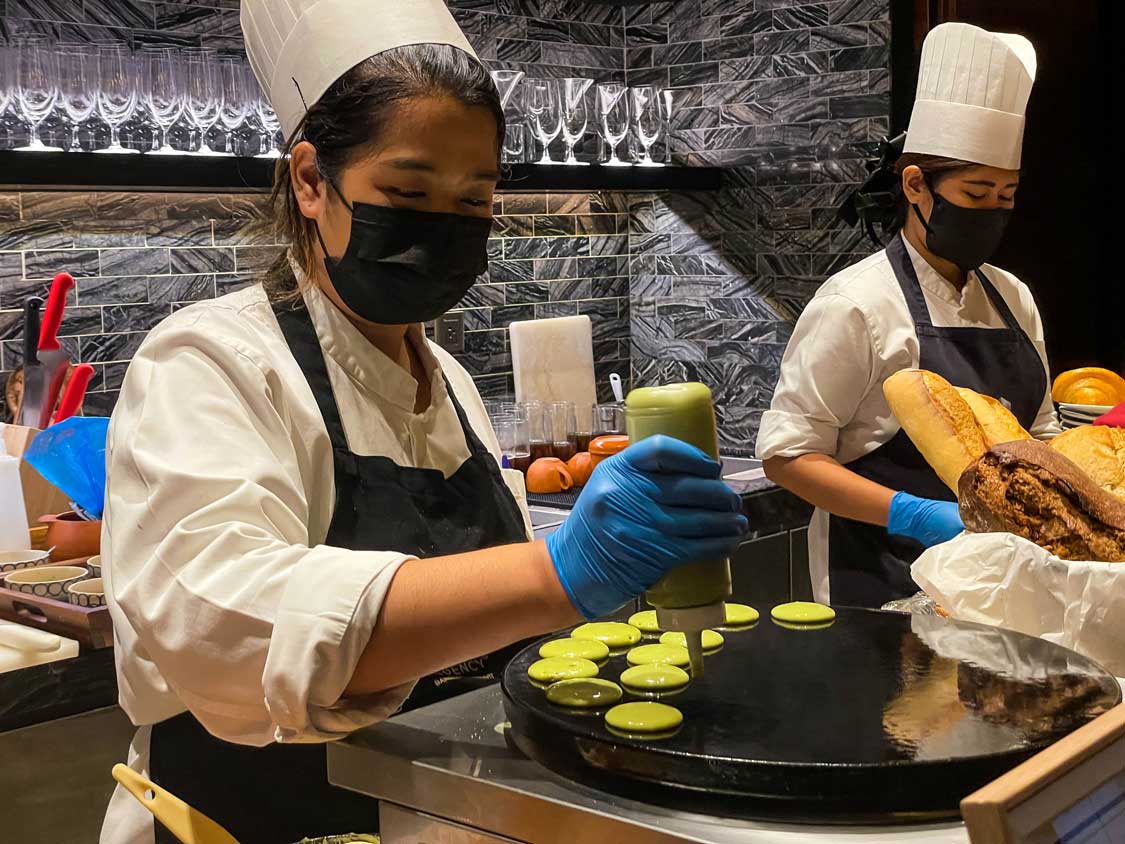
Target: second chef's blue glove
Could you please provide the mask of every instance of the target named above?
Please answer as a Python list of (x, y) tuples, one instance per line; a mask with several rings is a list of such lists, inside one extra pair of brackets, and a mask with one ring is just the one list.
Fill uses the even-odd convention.
[(649, 437), (599, 464), (584, 488), (569, 518), (545, 541), (559, 578), (573, 604), (589, 619), (613, 611), (651, 586), (668, 570), (687, 562), (728, 557), (748, 529), (739, 496), (720, 480), (720, 464), (695, 447), (675, 439), (661, 435)]
[(916, 497), (900, 490), (893, 498), (890, 507), (887, 529), (889, 534), (902, 535), (915, 539), (927, 548), (947, 541), (965, 531), (957, 503)]

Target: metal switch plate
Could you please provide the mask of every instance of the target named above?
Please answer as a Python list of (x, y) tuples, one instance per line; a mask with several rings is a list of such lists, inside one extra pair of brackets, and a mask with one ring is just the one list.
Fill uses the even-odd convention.
[(436, 319), (434, 323), (434, 332), (435, 342), (444, 349), (452, 353), (462, 352), (464, 348), (464, 320), (462, 312), (452, 312), (444, 314)]

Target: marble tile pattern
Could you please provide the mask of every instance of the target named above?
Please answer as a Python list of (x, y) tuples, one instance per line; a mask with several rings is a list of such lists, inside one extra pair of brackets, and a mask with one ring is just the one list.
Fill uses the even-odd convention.
[(724, 189), (716, 194), (631, 195), (629, 208), (631, 359), (634, 386), (689, 379), (705, 381), (715, 393), (722, 451), (751, 457), (761, 416), (770, 403), (782, 356), (796, 318), (825, 278), (873, 250), (861, 233), (841, 226), (835, 208), (865, 176), (864, 160), (888, 129), (890, 85), (889, 0), (677, 0), (627, 7), (625, 37), (627, 82), (671, 86), (678, 107), (671, 144), (676, 161), (728, 167)]
[[(116, 399), (127, 365), (147, 332), (176, 309), (251, 284), (283, 251), (261, 219), (268, 199), (262, 194), (202, 194), (34, 192), (0, 192), (0, 385), (22, 360), (22, 301), (30, 294), (46, 295), (52, 275), (64, 268), (77, 278), (59, 335), (73, 360), (91, 363), (96, 368), (85, 403), (88, 414), (109, 414)], [(584, 313), (592, 317), (598, 381), (607, 400), (609, 372), (629, 372), (629, 198), (622, 194), (508, 194), (496, 197), (490, 268), (459, 305), (465, 320), (465, 350), (459, 356), (485, 395), (500, 396), (514, 391), (507, 327), (512, 321)]]

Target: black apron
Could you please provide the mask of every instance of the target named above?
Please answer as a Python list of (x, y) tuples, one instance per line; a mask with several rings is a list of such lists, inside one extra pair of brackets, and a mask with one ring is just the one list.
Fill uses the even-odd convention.
[[(463, 429), (471, 455), (448, 480), (437, 470), (402, 467), (385, 457), (357, 455), (349, 451), (318, 337), (306, 309), (275, 311), (285, 338), (315, 396), (333, 447), (336, 505), (325, 544), (348, 549), (397, 551), (422, 558), (447, 555), (528, 540), (521, 511), (502, 477), (497, 462), (475, 434), (450, 386), (447, 392)], [(229, 743), (211, 736), (191, 714), (183, 713), (152, 727), (149, 768), (151, 779), (225, 827), (242, 844), (283, 844), (307, 837), (378, 830), (377, 801), (331, 786), (327, 780), (325, 744), (276, 744), (254, 747)], [(495, 682), (521, 643), (420, 680), (402, 710), (415, 708)], [(156, 822), (156, 844), (172, 844), (177, 840)]]
[[(975, 272), (1005, 328), (934, 327), (918, 278), (900, 233), (889, 244), (885, 252), (905, 297), (919, 342), (920, 368), (938, 373), (952, 384), (1005, 400), (1022, 426), (1030, 429), (1040, 410), (1047, 389), (1047, 376), (1041, 357), (1003, 299), (982, 271)], [(829, 586), (831, 604), (876, 608), (889, 601), (914, 595), (919, 589), (910, 576), (910, 567), (925, 548), (913, 539), (888, 534), (885, 528), (831, 515), (829, 522)], [(846, 466), (856, 473), (892, 489), (931, 499), (955, 501), (956, 497), (932, 469), (902, 429), (890, 441)]]

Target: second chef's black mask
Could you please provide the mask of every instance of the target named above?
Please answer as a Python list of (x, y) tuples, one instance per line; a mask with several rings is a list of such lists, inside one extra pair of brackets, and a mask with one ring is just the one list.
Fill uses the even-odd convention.
[(487, 242), (492, 226), (492, 219), (447, 213), (436, 213), (362, 203), (349, 204), (333, 183), (333, 188), (352, 215), (350, 238), (345, 254), (340, 258), (329, 257), (318, 227), (317, 235), (325, 252), (326, 271), (343, 303), (362, 319), (379, 324), (406, 324), (433, 320), (460, 302), (475, 281), (488, 267)]
[(995, 253), (1003, 236), (1012, 212), (1011, 208), (970, 208), (957, 205), (939, 195), (927, 178), (927, 183), (934, 202), (928, 223), (922, 216), (917, 204), (912, 203), (912, 208), (927, 232), (926, 241), (927, 248), (934, 254), (951, 262), (966, 273), (978, 268)]

